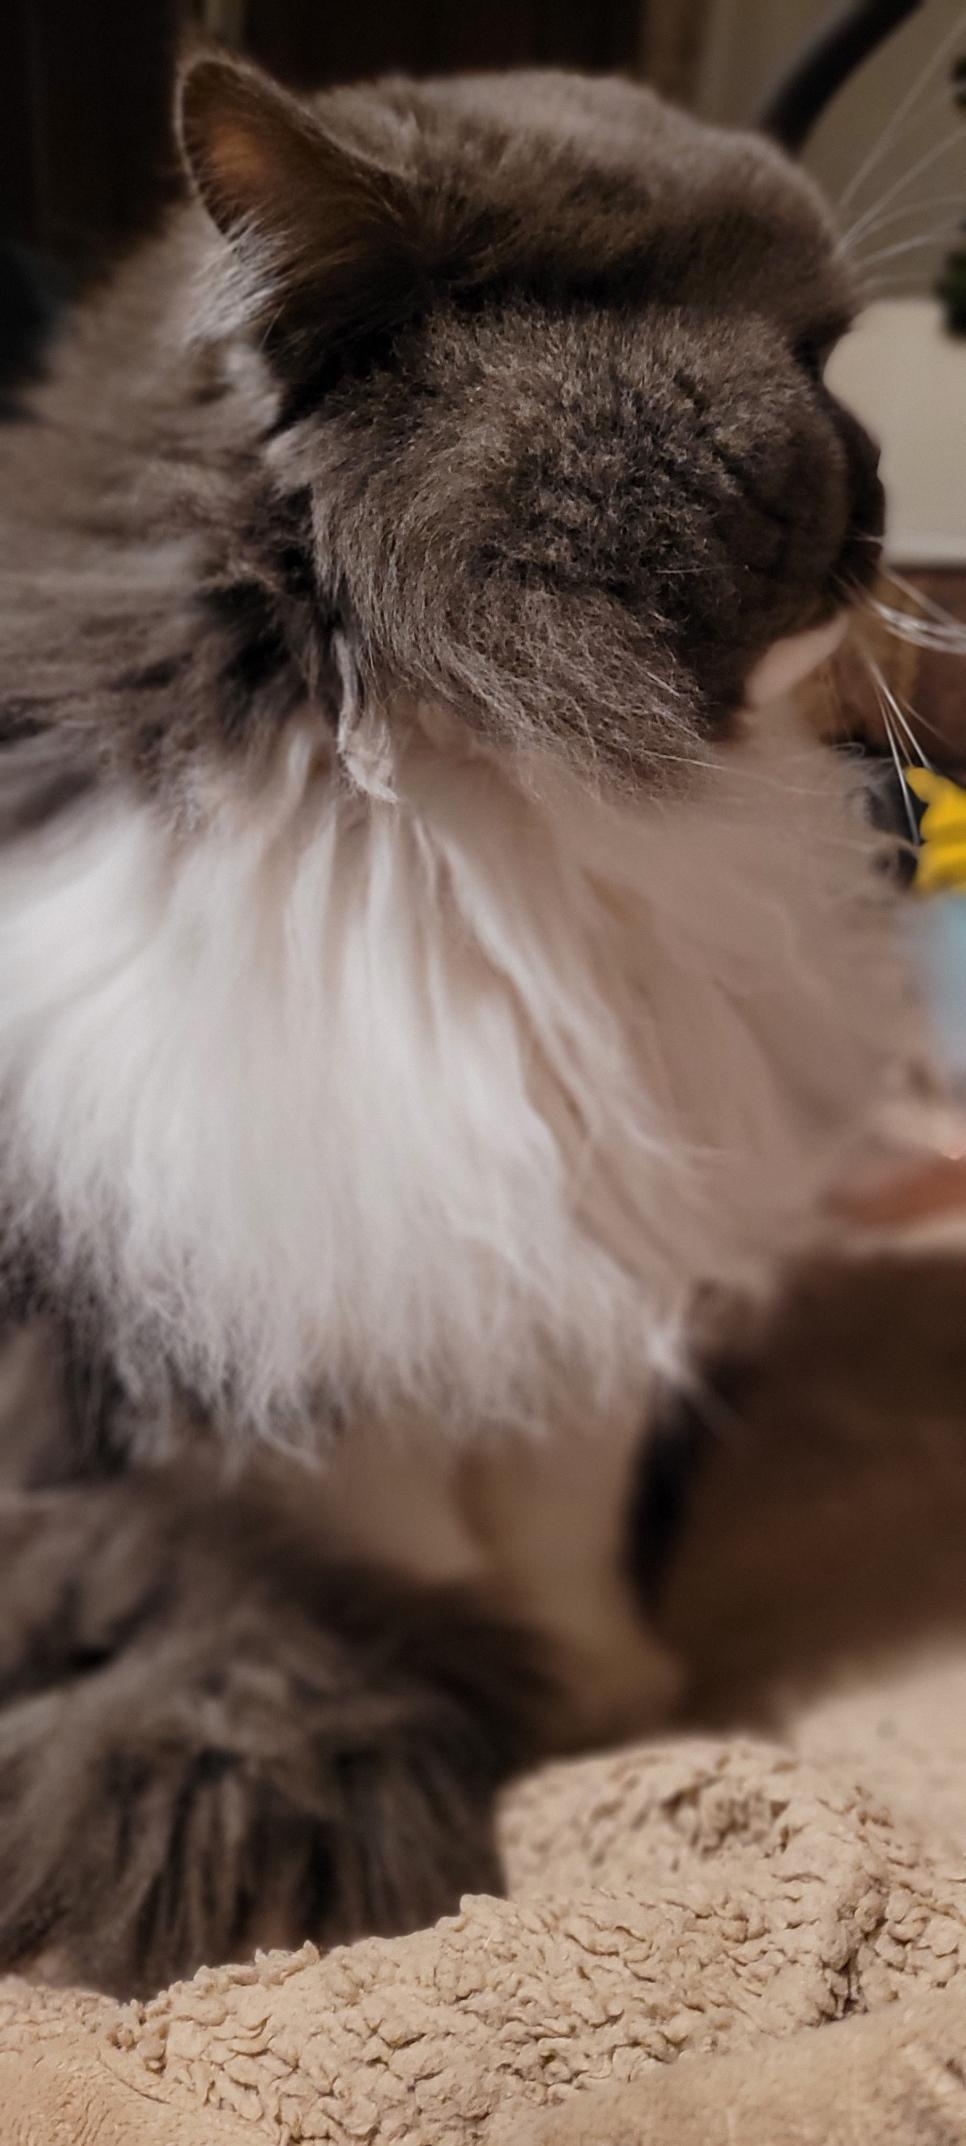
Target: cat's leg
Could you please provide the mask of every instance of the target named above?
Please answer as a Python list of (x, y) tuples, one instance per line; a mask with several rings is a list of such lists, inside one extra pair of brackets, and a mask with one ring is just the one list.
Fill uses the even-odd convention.
[(637, 1475), (648, 1428), (639, 1396), (601, 1423), (589, 1419), (557, 1424), (546, 1434), (503, 1433), (477, 1442), (468, 1453), (436, 1426), (428, 1437), (417, 1425), (387, 1427), (356, 1422), (319, 1482), (320, 1519), (348, 1551), (366, 1564), (387, 1564), (422, 1581), (469, 1584), (498, 1617), (536, 1635), (551, 1672), (543, 1730), (545, 1743), (555, 1750), (623, 1737), (650, 1727), (666, 1714), (678, 1687), (678, 1670), (650, 1623), (634, 1554)]
[(652, 1627), (640, 1575), (637, 1475), (647, 1436), (639, 1402), (600, 1425), (559, 1423), (544, 1436), (506, 1433), (478, 1441), (468, 1453), (439, 1429), (357, 1422), (318, 1480), (319, 1524), (364, 1565), (390, 1566), (422, 1582), (470, 1586), (496, 1617), (533, 1634), (549, 1671), (542, 1733), (545, 1745), (559, 1750), (622, 1737), (650, 1727), (665, 1715), (678, 1687), (678, 1669)]
[(648, 1730), (667, 1715), (679, 1690), (680, 1670), (652, 1624), (635, 1570), (631, 1535), (641, 1451), (648, 1432), (644, 1407), (636, 1402), (601, 1425), (585, 1421), (555, 1426), (552, 1435), (495, 1439), (463, 1466), (463, 1504), (468, 1523), (485, 1546), (491, 1586), (505, 1616), (542, 1636), (553, 1664), (555, 1711), (550, 1723), (550, 1741), (565, 1747), (612, 1740)]
[(497, 1785), (528, 1757), (528, 1714), (535, 1692), (520, 1641), (476, 1613), (464, 1592), (418, 1588), (329, 1563), (263, 1490), (229, 1491), (220, 1477), (180, 1470), (6, 1500), (0, 1506), (0, 1965), (128, 1993), (153, 1989), (202, 1963), (249, 1955), (256, 1946), (336, 1941), (419, 1926), (456, 1907), (462, 1892), (500, 1887), (491, 1815)]

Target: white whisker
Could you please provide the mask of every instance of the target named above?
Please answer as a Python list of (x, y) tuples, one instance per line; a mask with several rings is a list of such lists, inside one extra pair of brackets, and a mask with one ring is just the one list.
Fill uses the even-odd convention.
[(963, 15), (941, 41), (898, 106), (880, 136), (845, 189), (837, 205), (840, 213), (849, 203), (904, 129), (907, 119), (911, 117), (930, 80), (954, 47), (966, 34), (966, 15)]
[(882, 724), (893, 762), (912, 843), (918, 847), (920, 838), (918, 822), (895, 730), (889, 709), (879, 686), (877, 668), (867, 656), (868, 666), (876, 686)]
[(959, 631), (966, 631), (966, 622), (958, 620), (948, 609), (907, 579), (900, 571), (890, 564), (882, 566), (880, 570), (883, 576), (891, 581), (907, 596), (934, 619)]
[[(887, 169), (884, 190), (857, 212), (851, 223), (846, 226), (842, 240), (844, 246), (851, 246), (857, 233), (875, 229), (889, 219), (879, 212), (893, 197)], [(915, 115), (915, 127), (924, 132), (931, 121), (943, 115), (950, 116), (956, 105), (951, 84), (947, 80), (941, 93)], [(928, 202), (914, 201), (896, 209), (889, 209), (888, 215), (907, 215), (928, 206)]]
[(857, 261), (856, 265), (861, 272), (901, 255), (936, 247), (954, 240), (959, 226), (948, 223), (940, 228), (879, 249)]
[(915, 732), (901, 703), (886, 679), (879, 666), (871, 659), (874, 674), (885, 696), (889, 710), (898, 725), (908, 750), (920, 765), (932, 772), (932, 765)]
[(938, 621), (927, 618), (915, 618), (906, 612), (873, 598), (870, 608), (895, 635), (914, 646), (939, 653), (966, 655), (966, 624), (950, 618)]
[[(966, 131), (961, 122), (924, 154), (880, 199), (876, 206), (876, 211), (889, 205), (912, 185), (914, 181), (954, 147), (966, 145)], [(852, 229), (849, 235), (849, 244), (853, 247), (857, 238), (864, 235), (873, 218), (873, 211), (869, 211)]]
[[(913, 711), (909, 706), (908, 702), (903, 702), (904, 708), (916, 731), (924, 730), (941, 745), (946, 746), (948, 742), (936, 724), (927, 719), (918, 708)], [(933, 764), (927, 760), (923, 753), (922, 764), (932, 768)]]
[[(863, 235), (867, 237), (875, 236), (878, 232), (912, 216), (946, 210), (966, 212), (966, 187), (954, 193), (928, 197), (924, 200), (916, 199), (892, 209), (887, 214), (876, 218)], [(839, 241), (839, 251), (851, 253), (851, 232), (846, 232)]]

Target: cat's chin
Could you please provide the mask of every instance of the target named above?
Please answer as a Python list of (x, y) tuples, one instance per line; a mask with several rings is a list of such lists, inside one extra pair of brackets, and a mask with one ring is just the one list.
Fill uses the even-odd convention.
[(848, 628), (849, 614), (844, 610), (821, 625), (795, 635), (784, 637), (772, 644), (750, 672), (745, 687), (745, 705), (749, 708), (762, 708), (780, 699), (797, 686), (832, 656), (840, 645)]

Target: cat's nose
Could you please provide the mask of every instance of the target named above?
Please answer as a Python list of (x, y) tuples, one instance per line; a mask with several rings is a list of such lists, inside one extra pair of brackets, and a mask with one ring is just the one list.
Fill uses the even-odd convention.
[(842, 552), (836, 566), (836, 578), (841, 586), (867, 585), (875, 575), (885, 522), (885, 494), (879, 474), (880, 447), (851, 412), (839, 405), (838, 430), (847, 457), (850, 492), (849, 524)]

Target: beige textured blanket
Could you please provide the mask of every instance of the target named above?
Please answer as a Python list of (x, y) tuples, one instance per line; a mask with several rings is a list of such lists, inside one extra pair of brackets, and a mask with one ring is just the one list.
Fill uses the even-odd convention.
[(364, 1943), (320, 1961), (311, 1949), (231, 1971), (208, 1972), (143, 2006), (38, 1992), (8, 1982), (0, 1995), (0, 2133), (6, 2146), (218, 2146), (418, 2140), (420, 2146), (673, 2143), (678, 2146), (966, 2142), (966, 1662), (958, 1655), (918, 1663), (871, 1691), (826, 1701), (800, 1718), (792, 1748), (749, 1739), (679, 1741), (550, 1770), (515, 1793), (505, 1815), (513, 1899), (469, 1899), (460, 1916), (406, 1940)]
[[(761, 1423), (709, 1467), (665, 1617), (689, 1664), (706, 1726), (716, 1710), (729, 1728), (545, 1770), (508, 1798), (504, 1828), (512, 1897), (468, 1899), (460, 1916), (408, 1939), (364, 1943), (319, 1960), (312, 1950), (202, 1975), (142, 2006), (0, 1983), (0, 2142), (9, 2146), (287, 2146), (310, 2140), (352, 2146), (866, 2146), (966, 2146), (966, 1442), (960, 1431), (966, 1365), (961, 1276), (922, 1273), (934, 1335), (920, 1303), (918, 1355), (910, 1349), (905, 1280), (887, 1319), (879, 1286), (865, 1314), (858, 1290), (809, 1305), (807, 1363), (788, 1386), (795, 1335), (783, 1347), (784, 1410), (764, 1380)], [(836, 1319), (863, 1369), (855, 1408), (823, 1405), (814, 1334), (822, 1326), (821, 1364), (833, 1363)], [(808, 1394), (808, 1421), (787, 1394)], [(775, 1692), (791, 1674), (798, 1697)]]

